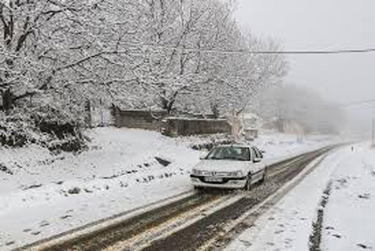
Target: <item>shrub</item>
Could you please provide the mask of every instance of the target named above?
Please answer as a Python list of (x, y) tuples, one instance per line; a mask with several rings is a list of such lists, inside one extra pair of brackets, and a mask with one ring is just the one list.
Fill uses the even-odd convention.
[(18, 108), (14, 109), (8, 114), (0, 113), (0, 144), (4, 146), (15, 147), (22, 147), (31, 143), (35, 143), (46, 147), (52, 151), (61, 151), (76, 152), (85, 148), (85, 142), (86, 140), (82, 133), (82, 129), (84, 125), (79, 118), (78, 115), (65, 112), (63, 108), (46, 105), (34, 109), (24, 108)]

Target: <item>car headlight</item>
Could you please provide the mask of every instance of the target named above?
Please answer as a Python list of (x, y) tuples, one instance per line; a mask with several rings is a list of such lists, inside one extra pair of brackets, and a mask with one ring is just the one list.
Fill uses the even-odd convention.
[(192, 172), (192, 174), (197, 175), (202, 175), (202, 171), (195, 169), (193, 169)]
[(244, 175), (242, 171), (234, 171), (236, 172), (231, 172), (230, 171), (229, 176), (236, 177), (243, 177)]

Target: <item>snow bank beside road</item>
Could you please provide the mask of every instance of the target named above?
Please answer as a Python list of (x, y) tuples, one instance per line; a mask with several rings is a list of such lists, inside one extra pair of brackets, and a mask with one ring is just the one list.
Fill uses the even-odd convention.
[[(7, 250), (78, 227), (97, 220), (101, 219), (157, 201), (192, 189), (189, 178), (189, 173), (191, 169), (198, 160), (200, 152), (192, 150), (190, 146), (194, 144), (201, 144), (213, 137), (217, 140), (221, 139), (220, 135), (205, 137), (190, 137), (174, 139), (165, 137), (155, 132), (125, 129), (107, 128), (98, 128), (87, 133), (92, 140), (88, 150), (78, 155), (65, 153), (58, 155), (53, 155), (49, 152), (36, 146), (20, 149), (0, 149), (0, 168), (8, 171), (0, 171), (0, 250)], [(297, 137), (290, 135), (279, 135), (269, 134), (258, 139), (253, 143), (266, 151), (266, 158), (272, 159), (318, 147), (328, 142), (317, 136), (308, 138), (303, 142), (298, 142)], [(171, 165), (165, 166), (159, 161), (155, 157), (168, 161)]]
[(358, 146), (354, 147), (354, 151), (347, 152), (346, 156), (342, 158), (342, 164), (337, 169), (332, 178), (333, 183), (329, 201), (324, 212), (323, 239), (322, 250), (358, 251), (363, 250), (375, 250), (375, 153), (375, 149), (371, 149), (368, 144)]

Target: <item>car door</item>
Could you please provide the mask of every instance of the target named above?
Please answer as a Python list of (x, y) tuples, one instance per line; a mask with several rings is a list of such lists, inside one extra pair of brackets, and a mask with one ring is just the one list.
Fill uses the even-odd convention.
[(260, 181), (263, 177), (265, 170), (265, 166), (262, 160), (262, 156), (261, 154), (256, 148), (252, 147), (251, 146), (252, 164), (253, 165), (252, 168), (253, 169), (252, 176), (252, 182), (256, 182)]

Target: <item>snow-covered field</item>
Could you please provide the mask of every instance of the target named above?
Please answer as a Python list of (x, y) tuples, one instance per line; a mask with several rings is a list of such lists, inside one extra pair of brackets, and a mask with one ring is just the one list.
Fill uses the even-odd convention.
[[(198, 161), (200, 152), (191, 149), (191, 145), (206, 142), (213, 137), (189, 137), (174, 139), (165, 137), (155, 132), (125, 129), (107, 128), (101, 128), (87, 132), (92, 140), (87, 151), (76, 155), (68, 153), (53, 155), (45, 149), (35, 146), (19, 149), (0, 149), (0, 250), (9, 250), (86, 224), (101, 219), (182, 193), (192, 189), (189, 179), (189, 173), (191, 169)], [(331, 139), (321, 136), (310, 136), (302, 142), (292, 135), (268, 134), (256, 140), (254, 144), (265, 150), (268, 161), (274, 161), (285, 156), (307, 151), (327, 144)], [(169, 166), (164, 166), (163, 159), (170, 162)], [(220, 139), (221, 135), (217, 135), (213, 138)]]
[[(256, 221), (254, 226), (243, 233), (228, 247), (226, 251), (285, 250), (305, 251), (309, 250), (310, 237), (313, 233), (313, 222), (316, 222), (318, 209), (323, 209), (322, 250), (339, 251), (370, 250), (375, 249), (375, 149), (370, 149), (368, 144), (355, 145), (353, 149), (349, 146), (328, 156), (313, 172), (288, 194), (274, 207)], [(332, 188), (325, 208), (321, 208), (321, 201), (328, 186)]]

